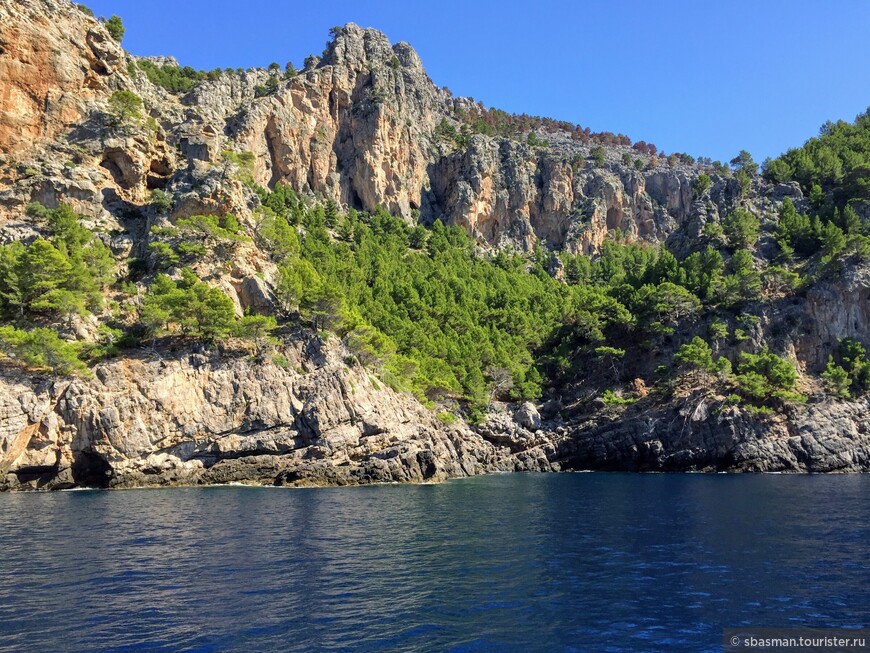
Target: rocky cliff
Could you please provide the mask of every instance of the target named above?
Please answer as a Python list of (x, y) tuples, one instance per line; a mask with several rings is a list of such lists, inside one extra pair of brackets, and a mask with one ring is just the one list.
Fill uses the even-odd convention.
[(564, 468), (622, 471), (636, 471), (849, 472), (867, 471), (870, 460), (868, 401), (843, 403), (823, 400), (809, 408), (801, 408), (787, 415), (759, 417), (727, 405), (724, 397), (699, 392), (670, 406), (655, 409), (645, 406), (612, 415), (609, 420), (599, 415), (562, 427), (564, 435), (557, 457)]
[[(175, 212), (246, 211), (250, 199), (222, 185), (224, 151), (249, 152), (254, 156), (253, 178), (266, 188), (282, 182), (304, 193), (370, 212), (380, 205), (411, 220), (462, 224), (481, 244), (529, 250), (538, 239), (555, 248), (591, 253), (616, 229), (636, 239), (660, 243), (682, 229), (696, 230), (734, 206), (739, 197), (734, 183), (716, 176), (709, 196), (696, 197), (692, 186), (698, 170), (617, 145), (606, 148), (603, 160), (591, 158), (593, 144), (563, 130), (541, 131), (534, 144), (480, 134), (471, 135), (467, 147), (438, 131), (440, 125), (462, 132), (461, 116), (478, 106), (433, 85), (414, 50), (406, 43), (391, 44), (384, 33), (350, 24), (339, 31), (321, 58), (310, 58), (300, 74), (279, 83), (274, 93), (258, 98), (256, 90), (270, 75), (264, 70), (233, 71), (203, 82), (181, 98), (151, 84), (98, 23), (62, 0), (5, 0), (0, 6), (0, 76), (7, 81), (0, 109), (0, 143), (6, 156), (6, 191), (0, 198), (6, 219), (13, 219), (28, 201), (69, 202), (92, 214), (141, 207), (150, 188), (166, 188), (180, 197)], [(106, 100), (113, 90), (132, 90), (143, 98), (152, 126), (135, 130), (112, 130), (106, 123)], [(799, 199), (799, 189), (787, 190)]]
[(91, 380), (67, 380), (4, 374), (0, 391), (0, 475), (1, 487), (58, 489), (86, 485), (109, 487), (240, 482), (297, 485), (436, 481), (494, 471), (558, 469), (553, 444), (541, 437), (527, 443), (518, 451), (479, 436), (462, 423), (446, 425), (412, 398), (386, 388), (359, 366), (348, 368), (336, 347), (325, 346), (319, 337), (299, 335), (281, 350), (285, 356), (283, 366), (210, 352), (164, 358), (148, 354), (98, 366)]
[[(574, 128), (537, 125), (509, 138), (470, 128), (465, 116), (482, 108), (433, 84), (413, 48), (351, 23), (338, 31), (321, 57), (311, 57), (295, 77), (263, 70), (227, 71), (200, 81), (187, 93), (171, 93), (151, 82), (141, 66), (110, 37), (101, 23), (64, 0), (0, 0), (0, 243), (31, 242), (43, 228), (24, 214), (27, 204), (71, 205), (118, 258), (119, 266), (147, 257), (150, 231), (191, 215), (236, 215), (249, 234), (256, 230), (259, 200), (252, 187), (285, 184), (306, 197), (368, 212), (382, 206), (411, 223), (442, 221), (464, 227), (483, 249), (532, 250), (537, 243), (574, 253), (595, 254), (608, 238), (667, 245), (677, 254), (690, 254), (703, 230), (740, 205), (764, 220), (787, 196), (801, 209), (808, 206), (797, 183), (773, 185), (756, 176), (747, 190), (732, 176), (713, 175), (708, 189), (698, 187), (699, 168), (616, 143), (602, 148)], [(651, 396), (623, 409), (588, 401), (581, 392), (535, 405), (509, 407), (474, 429), (427, 409), (413, 396), (393, 391), (348, 357), (341, 345), (301, 329), (282, 334), (279, 359), (256, 359), (221, 349), (182, 351), (139, 349), (94, 367), (92, 378), (60, 379), (0, 364), (0, 488), (47, 488), (241, 482), (300, 484), (427, 481), (494, 471), (577, 469), (788, 471), (858, 471), (870, 468), (870, 427), (866, 401), (835, 402), (820, 395), (780, 416), (759, 415), (725, 404), (724, 399), (703, 391), (676, 398)], [(817, 375), (839, 337), (862, 337), (870, 326), (867, 269), (853, 266), (845, 277), (818, 284), (798, 299), (768, 307), (749, 338), (759, 346), (773, 343)], [(232, 298), (237, 313), (272, 311), (276, 264), (248, 238), (227, 262), (204, 261), (198, 273)], [(143, 100), (133, 119), (122, 120), (110, 100), (117, 91), (130, 91)], [(63, 328), (70, 339), (93, 340), (97, 324), (78, 319)], [(161, 211), (148, 200), (154, 189), (173, 197), (170, 211)]]

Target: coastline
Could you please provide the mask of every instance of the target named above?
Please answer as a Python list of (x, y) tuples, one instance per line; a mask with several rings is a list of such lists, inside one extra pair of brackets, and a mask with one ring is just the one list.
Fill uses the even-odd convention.
[(0, 488), (9, 490), (90, 487), (199, 486), (231, 482), (304, 486), (341, 486), (388, 482), (436, 482), (493, 472), (589, 470), (632, 472), (729, 472), (842, 473), (870, 471), (870, 413), (865, 399), (850, 402), (819, 399), (783, 414), (757, 415), (736, 406), (723, 407), (718, 397), (702, 389), (682, 399), (650, 397), (627, 406), (601, 406), (596, 402), (574, 404), (566, 416), (544, 404), (503, 405), (475, 428), (458, 419), (447, 424), (410, 394), (395, 391), (377, 381), (363, 365), (346, 366), (342, 346), (314, 337), (285, 343), (281, 351), (290, 363), (284, 367), (218, 352), (118, 358), (95, 367), (93, 378), (63, 381), (4, 367), (0, 372)]
[(645, 470), (639, 471), (627, 470), (556, 469), (544, 471), (511, 471), (501, 470), (484, 472), (470, 476), (452, 476), (437, 480), (379, 481), (340, 482), (318, 481), (314, 479), (304, 482), (287, 484), (255, 480), (240, 480), (222, 483), (172, 482), (159, 482), (127, 485), (123, 483), (108, 486), (34, 487), (0, 488), (0, 492), (17, 493), (41, 493), (93, 491), (121, 491), (189, 489), (236, 488), (306, 490), (332, 488), (356, 488), (378, 486), (435, 486), (457, 481), (493, 476), (523, 474), (555, 474), (559, 475), (582, 474), (641, 476), (648, 475), (745, 476), (773, 475), (780, 476), (860, 476), (868, 473), (868, 470), (852, 471), (835, 471), (821, 472), (801, 470), (763, 471), (745, 471), (741, 470), (723, 471), (684, 470), (680, 471)]

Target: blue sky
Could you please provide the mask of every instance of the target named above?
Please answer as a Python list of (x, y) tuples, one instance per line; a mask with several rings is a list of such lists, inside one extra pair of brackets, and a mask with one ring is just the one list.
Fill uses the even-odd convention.
[(301, 64), (306, 55), (323, 51), (330, 27), (350, 22), (383, 30), (393, 42), (404, 40), (415, 46), (433, 82), (510, 112), (544, 115), (654, 143), (667, 152), (680, 151), (727, 161), (741, 149), (748, 149), (758, 161), (803, 143), (827, 120), (850, 120), (870, 106), (870, 1), (834, 0), (825, 3), (802, 0), (730, 0), (723, 2), (648, 0), (486, 2), (446, 0), (428, 3), (395, 0), (306, 2), (195, 0), (151, 0), (144, 2), (93, 0), (86, 3), (99, 15), (120, 14), (128, 31), (123, 44), (136, 55), (172, 54), (183, 64), (199, 68), (265, 66), (272, 62)]

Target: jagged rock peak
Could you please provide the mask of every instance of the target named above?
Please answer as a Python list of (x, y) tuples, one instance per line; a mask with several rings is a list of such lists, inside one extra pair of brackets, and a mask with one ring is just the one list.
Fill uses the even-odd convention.
[(344, 27), (333, 28), (334, 38), (328, 45), (323, 58), (318, 62), (318, 67), (331, 66), (344, 66), (356, 72), (368, 71), (371, 67), (381, 65), (397, 65), (422, 70), (422, 63), (419, 56), (408, 43), (400, 42), (394, 46), (383, 32), (372, 28), (363, 28), (353, 23), (347, 23)]

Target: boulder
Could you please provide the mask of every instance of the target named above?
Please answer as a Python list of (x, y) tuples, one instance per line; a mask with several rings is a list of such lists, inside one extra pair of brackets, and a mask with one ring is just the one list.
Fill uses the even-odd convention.
[(534, 404), (530, 402), (525, 402), (520, 406), (515, 415), (516, 420), (520, 425), (529, 430), (534, 432), (541, 428), (542, 421), (540, 414)]

